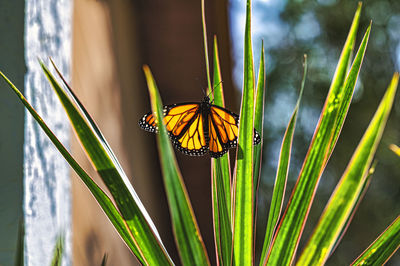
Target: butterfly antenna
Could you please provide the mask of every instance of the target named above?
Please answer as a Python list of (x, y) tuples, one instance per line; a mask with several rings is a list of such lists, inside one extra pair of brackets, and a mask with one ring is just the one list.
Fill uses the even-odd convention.
[(202, 88), (204, 87), (201, 87), (202, 90), (204, 95), (207, 95), (206, 91)]
[(213, 87), (209, 93), (210, 94), (207, 94), (208, 97), (212, 94), (217, 87), (221, 85), (220, 84), (224, 81), (220, 81), (215, 87)]

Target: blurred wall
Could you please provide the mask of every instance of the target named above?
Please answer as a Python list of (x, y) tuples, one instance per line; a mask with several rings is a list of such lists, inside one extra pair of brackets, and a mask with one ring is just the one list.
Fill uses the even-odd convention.
[[(70, 264), (70, 216), (69, 166), (30, 114), (26, 110), (5, 81), (1, 77), (0, 86), (0, 170), (0, 265), (46, 265), (50, 264), (57, 236), (63, 234), (65, 241), (63, 256), (64, 265)], [(52, 57), (66, 76), (69, 76), (71, 13), (71, 2), (67, 0), (39, 0), (35, 1), (0, 1), (0, 68), (4, 73), (24, 95), (62, 143), (68, 147), (69, 127), (65, 113), (50, 86), (38, 62), (38, 57), (48, 65), (47, 57)]]
[[(0, 119), (1, 123), (0, 136), (0, 218), (0, 261), (0, 265), (13, 264), (17, 253), (17, 248), (19, 225), (23, 218), (23, 156), (24, 134), (24, 107), (19, 103), (17, 98), (4, 81), (0, 81)], [(24, 83), (24, 77), (26, 69), (24, 57), (24, 5), (25, 1), (19, 0), (11, 4), (5, 1), (0, 3), (0, 69), (23, 93)]]
[[(205, 96), (202, 91), (206, 86), (204, 55), (202, 36), (200, 1), (110, 1), (74, 0), (73, 65), (72, 86), (106, 137), (157, 227), (165, 246), (175, 262), (179, 262), (171, 230), (170, 219), (160, 171), (154, 136), (139, 129), (137, 121), (150, 110), (149, 100), (142, 70), (143, 63), (149, 65), (157, 82), (164, 103), (169, 104), (185, 101), (199, 101)], [(74, 176), (73, 181), (73, 241), (74, 265), (99, 265), (105, 252), (109, 254), (109, 265), (130, 265), (136, 262), (82, 183)], [(214, 248), (212, 226), (210, 179), (210, 160), (208, 156), (200, 157), (188, 157), (177, 152), (178, 160), (211, 261), (214, 261)], [(206, 1), (208, 30), (210, 48), (213, 34), (218, 34), (227, 106), (235, 106), (231, 73), (231, 64), (226, 1)], [(74, 153), (85, 166), (91, 176), (96, 176), (96, 182), (102, 185), (83, 154), (79, 145), (75, 142), (72, 149)]]

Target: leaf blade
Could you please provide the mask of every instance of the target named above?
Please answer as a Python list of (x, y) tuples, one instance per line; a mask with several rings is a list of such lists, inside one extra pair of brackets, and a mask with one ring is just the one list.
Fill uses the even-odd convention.
[(398, 147), (398, 146), (394, 144), (390, 144), (389, 148), (398, 156), (400, 157), (400, 147)]
[(153, 77), (148, 66), (144, 66), (143, 68), (147, 82), (153, 112), (157, 119), (157, 123), (159, 131), (157, 135), (157, 141), (160, 153), (159, 154), (164, 180), (171, 216), (172, 223), (177, 246), (183, 264), (188, 265), (192, 264), (197, 265), (209, 265), (209, 259), (201, 236), (198, 227), (190, 201), (185, 187), (182, 178), (180, 171), (177, 165), (173, 149), (168, 136), (167, 131), (163, 122), (163, 114), (162, 103)]
[[(261, 140), (263, 140), (263, 134), (264, 130), (263, 126), (264, 118), (265, 93), (265, 78), (266, 80), (265, 67), (264, 44), (262, 41), (260, 61), (257, 83), (256, 92), (256, 99), (254, 119), (254, 129), (259, 133)], [(261, 171), (262, 147), (262, 141), (259, 146), (258, 144), (254, 148), (253, 162), (254, 168), (253, 173), (254, 181), (253, 180), (254, 187), (254, 194), (255, 198), (254, 207), (257, 203), (256, 198), (260, 177)], [(255, 206), (255, 210), (257, 209)]]
[(351, 265), (384, 265), (387, 261), (396, 251), (400, 246), (400, 216), (398, 216), (392, 224), (371, 244)]
[(147, 263), (158, 263), (173, 264), (167, 252), (151, 219), (140, 200), (112, 151), (94, 122), (81, 104), (59, 72), (57, 70), (65, 85), (66, 91), (59, 85), (55, 78), (43, 63), (40, 62), (42, 69), (60, 100), (83, 147), (94, 167), (97, 171), (114, 199), (117, 207), (130, 231), (135, 240), (136, 247), (140, 252)]
[(67, 150), (47, 126), (43, 120), (18, 89), (14, 85), (0, 70), (0, 74), (16, 94), (20, 100), (38, 123), (43, 130), (59, 151), (61, 154), (75, 171), (88, 188), (99, 203), (99, 204), (122, 238), (130, 249), (138, 258), (143, 264), (145, 261), (137, 248), (133, 238), (129, 230), (127, 230), (126, 226), (121, 216), (112, 202), (109, 198), (87, 174), (73, 158)]
[(253, 262), (253, 214), (254, 210), (253, 181), (253, 160), (254, 108), (255, 88), (253, 57), (251, 35), (251, 0), (247, 0), (246, 11), (246, 16), (244, 50), (244, 79), (243, 92), (240, 116), (239, 133), (238, 144), (236, 158), (236, 171), (233, 182), (234, 192), (233, 206), (234, 212), (233, 241), (234, 249), (234, 262), (238, 265), (251, 265)]
[(63, 253), (64, 253), (64, 245), (65, 239), (63, 235), (61, 234), (59, 234), (56, 239), (56, 243), (53, 251), (53, 255), (51, 263), (51, 266), (61, 266)]
[(299, 259), (298, 264), (301, 265), (324, 264), (330, 254), (349, 218), (350, 218), (368, 180), (368, 173), (375, 153), (380, 140), (392, 107), (399, 77), (395, 74), (376, 112), (359, 144), (354, 153), (343, 175), (324, 210), (318, 223)]
[[(227, 153), (217, 159), (213, 158), (211, 159), (212, 190), (214, 236), (216, 249), (217, 261), (220, 265), (230, 265), (232, 260), (232, 240), (231, 217), (231, 190), (230, 171), (229, 154)], [(213, 98), (214, 104), (224, 107), (224, 101), (222, 81), (219, 60), (217, 39), (214, 35), (214, 55)]]
[(264, 263), (272, 240), (273, 233), (276, 227), (281, 213), (284, 197), (286, 185), (290, 162), (290, 158), (294, 132), (299, 108), (304, 89), (305, 82), (307, 71), (307, 58), (305, 54), (304, 59), (304, 69), (302, 81), (299, 95), (298, 100), (289, 122), (287, 127), (282, 141), (278, 165), (273, 192), (267, 224), (264, 240), (260, 262), (261, 266)]
[[(317, 127), (297, 182), (293, 191), (284, 215), (274, 239), (272, 247), (268, 256), (268, 263), (284, 265), (290, 264), (293, 260), (308, 214), (316, 189), (319, 179), (324, 169), (333, 149), (342, 126), (349, 106), (366, 48), (370, 32), (371, 26), (370, 24), (365, 33), (362, 41), (349, 73), (343, 86), (337, 83), (338, 76), (336, 74), (329, 92)], [(343, 65), (343, 61), (339, 60), (338, 68), (345, 72), (346, 67)], [(353, 37), (350, 35), (356, 32), (350, 32), (348, 39)], [(345, 46), (344, 50), (348, 50)]]

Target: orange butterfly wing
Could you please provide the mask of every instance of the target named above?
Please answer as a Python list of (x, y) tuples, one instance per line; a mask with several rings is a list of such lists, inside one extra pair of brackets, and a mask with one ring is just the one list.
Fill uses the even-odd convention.
[[(237, 146), (239, 116), (236, 114), (224, 108), (210, 104), (207, 96), (201, 103), (185, 103), (170, 105), (164, 107), (164, 123), (171, 139), (175, 147), (185, 154), (196, 156), (203, 155), (209, 151), (211, 157), (217, 158), (226, 153), (229, 149)], [(153, 113), (147, 113), (139, 122), (139, 126), (144, 130), (157, 133), (158, 129)], [(261, 139), (257, 131), (254, 128), (254, 145), (260, 143)]]
[[(209, 152), (212, 157), (217, 158), (221, 156), (226, 153), (228, 149), (233, 148), (237, 146), (238, 136), (238, 130), (239, 116), (236, 114), (224, 108), (214, 105), (211, 106), (209, 117)], [(261, 138), (258, 132), (254, 128), (253, 144), (256, 145), (261, 142)]]
[[(208, 150), (206, 136), (204, 133), (204, 120), (201, 112), (199, 103), (185, 103), (181, 104), (176, 104), (164, 107), (164, 123), (171, 139), (175, 147), (179, 149), (182, 152), (188, 155), (195, 155), (197, 156), (205, 154)], [(157, 133), (158, 129), (153, 114), (149, 113), (138, 122), (141, 128), (148, 131)]]
[(210, 109), (208, 121), (209, 127), (209, 152), (212, 157), (217, 158), (221, 156), (226, 153), (228, 149), (236, 147), (237, 143), (238, 130), (238, 126), (239, 116), (232, 112), (226, 109), (222, 108), (218, 106), (213, 105)]

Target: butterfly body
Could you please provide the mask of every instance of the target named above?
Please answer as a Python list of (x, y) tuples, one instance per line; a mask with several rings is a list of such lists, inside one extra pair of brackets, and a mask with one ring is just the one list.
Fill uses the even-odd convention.
[[(229, 149), (237, 146), (238, 127), (239, 119), (238, 115), (226, 109), (216, 105), (211, 104), (209, 97), (205, 97), (202, 102), (189, 102), (164, 106), (164, 122), (170, 138), (175, 147), (185, 154), (193, 156), (201, 156), (208, 152), (212, 158), (217, 158), (226, 153)], [(143, 116), (139, 121), (139, 126), (146, 131), (157, 133), (158, 129), (154, 115), (151, 112)], [(258, 144), (261, 140), (259, 134), (254, 129), (254, 145)]]

